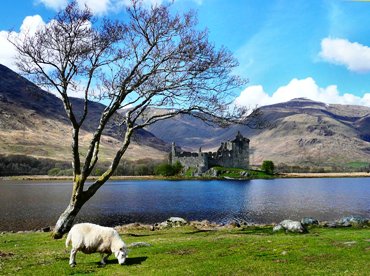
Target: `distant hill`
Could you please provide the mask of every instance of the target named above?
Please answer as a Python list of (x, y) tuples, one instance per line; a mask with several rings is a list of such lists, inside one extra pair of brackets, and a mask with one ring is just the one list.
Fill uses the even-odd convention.
[[(212, 150), (218, 147), (222, 141), (233, 139), (238, 131), (251, 139), (251, 164), (261, 164), (263, 160), (271, 160), (278, 164), (321, 167), (330, 166), (364, 166), (370, 163), (370, 107), (332, 104), (329, 105), (301, 98), (282, 103), (261, 107), (264, 117), (268, 119), (274, 127), (269, 129), (255, 130), (242, 125), (236, 125), (226, 128), (211, 126), (196, 118), (186, 115), (180, 115), (168, 120), (160, 121), (144, 130), (139, 131), (135, 136), (126, 156), (128, 159), (135, 160), (147, 158), (160, 159), (166, 158), (170, 143), (174, 141), (185, 150)], [(48, 158), (64, 161), (70, 161), (70, 133), (71, 129), (61, 102), (55, 95), (42, 90), (26, 79), (0, 64), (0, 154), (6, 155), (17, 154), (39, 158)], [(102, 160), (109, 160), (119, 143), (120, 132), (117, 126), (111, 122), (107, 127), (101, 143)], [(105, 106), (95, 102), (89, 102), (90, 113), (81, 134), (82, 148), (86, 150), (88, 140), (98, 122), (100, 113)], [(75, 98), (72, 99), (74, 108), (81, 108), (83, 103), (81, 99)], [(150, 109), (152, 113), (164, 112), (160, 109)]]
[[(4, 155), (18, 154), (35, 157), (49, 158), (57, 160), (70, 161), (70, 157), (71, 128), (60, 99), (54, 95), (41, 89), (34, 84), (8, 68), (0, 64), (0, 152)], [(139, 130), (135, 135), (126, 157), (132, 160), (145, 159), (143, 158), (164, 159), (170, 146), (146, 130)], [(113, 157), (113, 153), (118, 146), (121, 134), (118, 127), (111, 122), (105, 130), (101, 145), (102, 160), (108, 160)], [(81, 132), (82, 149), (87, 149), (87, 142), (99, 120), (101, 111), (106, 107), (99, 103), (89, 101), (89, 112), (86, 123)], [(76, 110), (82, 110), (83, 100), (73, 97), (72, 104)], [(118, 120), (121, 115), (117, 114)]]
[(244, 135), (250, 138), (250, 144), (252, 151), (251, 164), (261, 164), (263, 160), (272, 160), (277, 164), (285, 163), (289, 165), (310, 166), (322, 167), (327, 166), (360, 166), (368, 164), (370, 160), (370, 108), (362, 106), (357, 106), (333, 104), (329, 105), (307, 99), (300, 98), (283, 103), (261, 107), (264, 117), (268, 119), (274, 127), (261, 130), (254, 130), (242, 125), (234, 126), (225, 129), (209, 126), (200, 120), (186, 116), (178, 116), (173, 119), (150, 126), (148, 130), (158, 137), (167, 142), (174, 141), (179, 145), (187, 149), (196, 150), (200, 147), (204, 149), (212, 149), (216, 147), (223, 141), (233, 138), (238, 130)]

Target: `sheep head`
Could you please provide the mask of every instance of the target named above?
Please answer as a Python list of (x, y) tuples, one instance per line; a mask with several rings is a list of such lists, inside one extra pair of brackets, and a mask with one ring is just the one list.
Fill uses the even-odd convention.
[(115, 256), (117, 259), (119, 264), (122, 265), (123, 265), (125, 261), (128, 256), (128, 251), (127, 249), (123, 247), (122, 249), (121, 247), (118, 251), (114, 252)]

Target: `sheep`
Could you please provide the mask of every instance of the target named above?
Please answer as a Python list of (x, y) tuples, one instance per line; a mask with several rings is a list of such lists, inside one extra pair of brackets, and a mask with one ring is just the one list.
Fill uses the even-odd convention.
[[(128, 250), (125, 244), (120, 237), (118, 233), (115, 229), (109, 227), (105, 227), (98, 225), (90, 223), (81, 223), (73, 226), (68, 234), (66, 241), (66, 248), (72, 243), (72, 248), (70, 254), (70, 258), (69, 263), (72, 268), (76, 265), (75, 258), (77, 251), (80, 251), (86, 254), (89, 254), (97, 252), (101, 253), (102, 261), (101, 259), (101, 264), (104, 265), (108, 257), (113, 253), (118, 260), (119, 265), (123, 265), (127, 257)], [(108, 254), (105, 257), (104, 254)]]

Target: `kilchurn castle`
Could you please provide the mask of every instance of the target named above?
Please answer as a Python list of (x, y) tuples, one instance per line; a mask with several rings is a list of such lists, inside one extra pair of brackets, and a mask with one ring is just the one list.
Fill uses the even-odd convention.
[(189, 168), (195, 168), (198, 175), (203, 173), (212, 167), (217, 166), (237, 168), (249, 169), (249, 144), (250, 140), (242, 136), (239, 131), (236, 136), (233, 140), (221, 143), (221, 145), (216, 152), (202, 152), (201, 148), (198, 152), (191, 152), (179, 151), (174, 143), (172, 143), (172, 148), (169, 157), (170, 164), (174, 164), (178, 161), (183, 165), (186, 171)]

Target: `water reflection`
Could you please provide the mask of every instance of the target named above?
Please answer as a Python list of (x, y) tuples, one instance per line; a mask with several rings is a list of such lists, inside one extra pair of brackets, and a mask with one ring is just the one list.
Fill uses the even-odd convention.
[[(236, 181), (112, 181), (103, 186), (97, 193), (84, 207), (77, 218), (77, 221), (88, 221), (106, 225), (114, 225), (135, 222), (152, 223), (164, 220), (171, 216), (181, 216), (191, 220), (198, 220), (207, 219), (212, 221), (225, 223), (232, 220), (243, 220), (251, 222), (264, 223), (278, 222), (283, 219), (299, 219), (305, 216), (312, 216), (322, 220), (333, 220), (345, 215), (355, 214), (370, 217), (370, 185), (367, 178), (338, 178), (336, 179), (287, 179)], [(0, 231), (9, 230), (22, 230), (39, 228), (54, 224), (59, 215), (67, 206), (71, 189), (71, 182), (45, 182), (25, 181), (17, 182), (3, 181), (0, 185)]]

